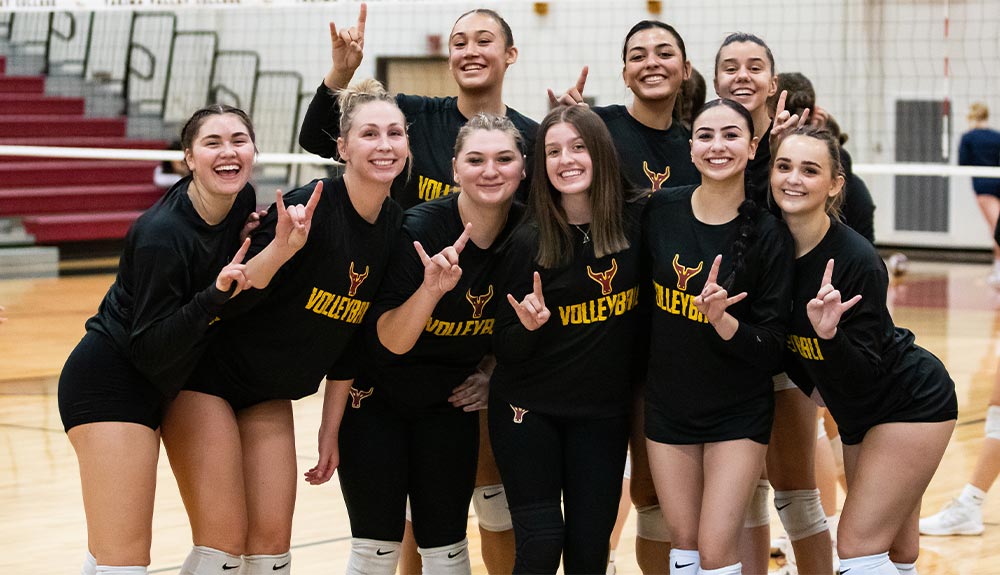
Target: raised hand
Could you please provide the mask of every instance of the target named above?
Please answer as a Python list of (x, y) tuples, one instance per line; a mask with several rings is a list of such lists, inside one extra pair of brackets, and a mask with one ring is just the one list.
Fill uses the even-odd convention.
[(245, 274), (246, 266), (243, 262), (250, 245), (250, 241), (248, 237), (243, 242), (241, 246), (230, 263), (221, 270), (216, 280), (216, 288), (220, 291), (230, 293), (230, 298), (234, 297), (242, 291), (251, 287), (251, 283)]
[(306, 205), (297, 204), (285, 207), (281, 190), (276, 190), (276, 206), (278, 217), (275, 235), (275, 240), (289, 249), (296, 252), (306, 244), (311, 227), (311, 219), (322, 195), (323, 185), (322, 181), (318, 181)]
[(248, 217), (240, 233), (239, 237), (241, 242), (250, 236), (253, 231), (259, 227), (261, 219), (267, 215), (268, 209), (264, 208), (251, 213)]
[(769, 138), (769, 144), (772, 154), (776, 151), (782, 140), (792, 131), (807, 124), (809, 119), (809, 108), (804, 109), (801, 117), (797, 114), (791, 114), (791, 112), (785, 109), (785, 105), (787, 97), (787, 90), (782, 90), (777, 103), (774, 117)]
[(584, 66), (578, 79), (575, 85), (565, 93), (557, 97), (555, 93), (550, 89), (547, 90), (550, 102), (553, 107), (561, 105), (587, 105), (584, 100), (583, 93), (589, 72), (589, 66)]
[(834, 265), (834, 259), (829, 259), (822, 280), (820, 288), (815, 298), (807, 303), (807, 315), (814, 330), (821, 339), (828, 340), (833, 338), (836, 334), (840, 319), (844, 313), (858, 303), (862, 298), (861, 293), (843, 303), (841, 294), (832, 284), (832, 277)]
[(694, 304), (707, 319), (711, 325), (715, 326), (724, 316), (728, 307), (742, 300), (748, 296), (747, 292), (742, 292), (729, 298), (727, 291), (717, 283), (718, 274), (721, 265), (722, 255), (717, 255), (714, 260), (702, 292), (694, 300)]
[(463, 383), (452, 390), (452, 394), (448, 399), (449, 403), (456, 408), (461, 408), (466, 412), (476, 411), (486, 408), (489, 392), (489, 386), (490, 376), (486, 374), (481, 370), (477, 369), (474, 373), (469, 376)]
[(414, 241), (414, 246), (424, 266), (424, 276), (423, 285), (437, 295), (442, 295), (455, 287), (462, 275), (462, 270), (459, 265), (459, 256), (464, 248), (468, 241), (471, 227), (471, 223), (466, 225), (462, 233), (453, 245), (446, 247), (433, 257), (429, 257), (419, 241)]
[(535, 331), (547, 322), (551, 314), (549, 310), (545, 305), (540, 274), (536, 271), (533, 276), (533, 291), (525, 296), (525, 297), (520, 303), (512, 295), (508, 293), (507, 298), (509, 302), (514, 309), (523, 326), (530, 331)]
[(359, 66), (363, 58), (364, 44), (364, 38), (367, 10), (367, 4), (362, 2), (356, 26), (338, 30), (335, 23), (331, 21), (329, 25), (331, 42), (333, 68), (343, 73), (352, 74)]

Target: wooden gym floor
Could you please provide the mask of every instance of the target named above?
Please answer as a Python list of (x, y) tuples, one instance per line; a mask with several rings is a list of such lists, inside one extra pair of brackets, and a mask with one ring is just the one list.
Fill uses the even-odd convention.
[[(61, 427), (56, 398), (56, 384), (62, 364), (83, 333), (84, 321), (93, 313), (114, 276), (96, 275), (45, 279), (0, 281), (0, 304), (7, 307), (8, 322), (0, 326), (0, 572), (32, 573), (37, 575), (78, 573), (86, 542), (76, 457)], [(919, 343), (943, 359), (957, 384), (960, 409), (959, 423), (946, 455), (924, 499), (924, 515), (934, 512), (958, 493), (974, 467), (982, 437), (985, 412), (998, 365), (1000, 338), (1000, 295), (985, 284), (986, 264), (917, 263), (889, 294), (896, 322), (915, 331)], [(321, 487), (300, 485), (293, 534), (294, 572), (300, 575), (343, 573), (350, 537), (346, 513), (336, 479)], [(1000, 572), (1000, 496), (994, 490), (985, 507), (986, 533), (979, 537), (922, 538), (919, 570), (922, 575), (986, 575)], [(191, 545), (186, 519), (165, 455), (161, 455), (150, 573), (176, 574)], [(314, 396), (295, 403), (300, 472), (314, 465), (322, 396)], [(627, 524), (617, 554), (618, 574), (639, 574), (632, 550), (635, 526), (633, 513)], [(478, 551), (478, 531), (472, 517), (469, 531), (474, 573), (485, 573)]]

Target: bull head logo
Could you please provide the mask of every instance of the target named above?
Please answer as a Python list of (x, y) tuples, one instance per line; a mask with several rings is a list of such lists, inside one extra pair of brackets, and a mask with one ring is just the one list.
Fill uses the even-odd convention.
[(616, 260), (612, 258), (611, 268), (606, 271), (595, 273), (589, 265), (587, 267), (587, 273), (590, 278), (601, 285), (602, 289), (602, 295), (610, 295), (612, 292), (612, 281), (618, 269)]
[(679, 263), (679, 254), (675, 254), (672, 262), (674, 271), (677, 275), (677, 289), (681, 291), (686, 291), (687, 285), (689, 280), (700, 272), (703, 268), (703, 261), (700, 261), (697, 267), (691, 268), (684, 266)]
[(365, 266), (365, 270), (361, 275), (354, 272), (354, 262), (352, 261), (350, 265), (349, 274), (350, 282), (350, 286), (348, 294), (350, 297), (354, 297), (357, 291), (361, 285), (369, 275), (369, 266)]
[(491, 299), (493, 295), (493, 285), (489, 285), (487, 293), (480, 295), (473, 295), (470, 288), (467, 292), (466, 298), (473, 307), (472, 319), (480, 319), (482, 316), (484, 307)]
[(519, 424), (523, 422), (523, 418), (526, 413), (528, 413), (528, 410), (523, 408), (517, 407), (510, 405), (514, 413), (513, 422)]
[(357, 390), (359, 389), (352, 387), (350, 388), (351, 408), (357, 409), (361, 408), (361, 404), (362, 400), (372, 395), (374, 390), (373, 386), (366, 391)]
[(643, 161), (643, 171), (651, 183), (651, 189), (655, 191), (661, 188), (664, 183), (670, 178), (670, 167), (666, 166), (666, 171), (662, 173), (657, 173), (649, 169), (647, 162)]

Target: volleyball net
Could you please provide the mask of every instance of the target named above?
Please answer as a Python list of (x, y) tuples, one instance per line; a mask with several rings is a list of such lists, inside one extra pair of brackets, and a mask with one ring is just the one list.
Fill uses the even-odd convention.
[[(765, 39), (775, 55), (777, 72), (801, 72), (813, 82), (819, 103), (850, 136), (846, 146), (876, 199), (876, 233), (881, 243), (983, 248), (990, 244), (971, 190), (970, 176), (1000, 177), (1000, 170), (955, 166), (959, 136), (967, 129), (965, 116), (971, 102), (983, 102), (1000, 115), (1000, 3), (994, 1), (822, 0), (683, 0), (679, 1), (587, 0), (476, 2), (453, 0), (369, 0), (364, 59), (356, 77), (379, 77), (392, 91), (442, 95), (456, 92), (446, 65), (447, 38), (454, 20), (466, 10), (485, 6), (498, 10), (511, 25), (520, 55), (505, 77), (505, 102), (536, 120), (547, 112), (546, 88), (562, 90), (572, 85), (584, 65), (591, 67), (585, 95), (599, 106), (630, 101), (621, 78), (624, 33), (639, 19), (660, 19), (673, 25), (684, 38), (688, 57), (706, 79), (710, 99), (715, 54), (723, 38), (732, 31), (751, 32)], [(88, 117), (126, 116), (129, 138), (172, 139), (190, 112), (212, 101), (234, 105), (251, 112), (257, 127), (260, 173), (290, 186), (324, 173), (324, 160), (300, 151), (295, 140), (305, 108), (330, 65), (329, 20), (346, 27), (356, 23), (360, 2), (273, 0), (0, 0), (0, 54), (6, 55), (6, 76), (44, 75), (47, 95), (86, 95)], [(51, 152), (33, 146), (37, 137), (9, 138), (0, 126), (0, 155), (24, 157), (48, 154), (159, 160), (177, 157), (177, 153), (76, 149)], [(11, 114), (10, 103), (0, 98), (0, 116)]]

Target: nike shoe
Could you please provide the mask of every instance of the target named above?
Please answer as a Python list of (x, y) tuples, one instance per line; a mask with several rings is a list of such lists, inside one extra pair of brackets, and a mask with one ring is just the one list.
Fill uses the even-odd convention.
[(984, 530), (981, 509), (954, 499), (938, 513), (929, 517), (919, 520), (919, 530), (922, 535), (940, 536), (957, 535), (980, 535)]

